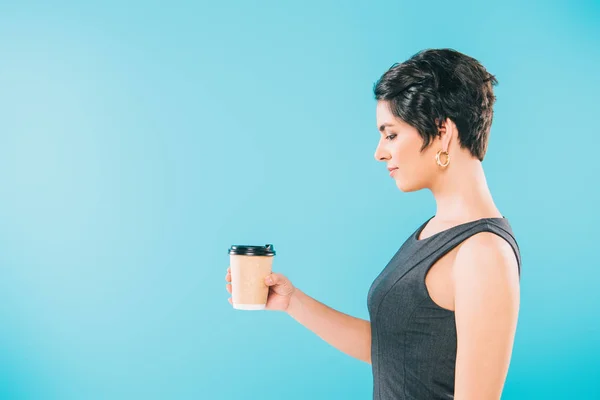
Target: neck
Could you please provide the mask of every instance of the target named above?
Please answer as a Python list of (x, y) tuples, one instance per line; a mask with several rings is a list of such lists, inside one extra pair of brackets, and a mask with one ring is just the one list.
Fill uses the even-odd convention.
[(450, 166), (430, 188), (435, 198), (437, 207), (436, 218), (441, 221), (468, 221), (481, 218), (502, 216), (495, 205), (488, 187), (487, 182), (481, 162), (477, 159), (468, 157)]

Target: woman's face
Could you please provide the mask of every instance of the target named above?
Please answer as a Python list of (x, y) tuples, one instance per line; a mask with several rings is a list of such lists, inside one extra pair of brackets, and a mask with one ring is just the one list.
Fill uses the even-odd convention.
[(392, 173), (392, 177), (395, 181), (398, 188), (404, 192), (414, 191), (429, 187), (436, 174), (438, 167), (435, 161), (435, 155), (441, 146), (438, 139), (434, 140), (425, 150), (421, 152), (423, 141), (416, 128), (397, 118), (390, 112), (388, 101), (378, 101), (376, 114), (377, 118), (377, 127), (380, 132), (380, 139), (374, 155), (376, 160), (384, 162), (388, 168), (397, 168)]

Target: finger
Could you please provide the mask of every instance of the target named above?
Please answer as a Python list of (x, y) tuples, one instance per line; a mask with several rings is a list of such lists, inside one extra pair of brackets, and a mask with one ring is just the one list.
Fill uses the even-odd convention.
[(226, 287), (227, 291), (230, 293), (232, 293), (232, 286), (231, 284), (227, 284)]
[(265, 284), (268, 286), (273, 286), (278, 284), (281, 283), (282, 279), (279, 275), (280, 274), (272, 273), (265, 277)]
[(232, 298), (230, 297), (228, 300), (230, 304), (234, 304), (232, 302)]
[(225, 278), (225, 279), (227, 282), (231, 282), (232, 280), (231, 274), (227, 274)]

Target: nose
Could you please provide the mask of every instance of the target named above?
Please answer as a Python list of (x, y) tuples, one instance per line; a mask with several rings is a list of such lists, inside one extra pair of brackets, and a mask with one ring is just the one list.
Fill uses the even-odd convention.
[(389, 154), (382, 146), (378, 145), (375, 151), (374, 156), (374, 157), (376, 161), (384, 161), (389, 160), (390, 156)]

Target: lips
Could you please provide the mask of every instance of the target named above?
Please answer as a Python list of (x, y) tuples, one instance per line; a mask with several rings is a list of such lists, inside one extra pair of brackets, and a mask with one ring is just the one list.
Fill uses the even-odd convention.
[(398, 168), (396, 167), (390, 167), (389, 169), (388, 167), (389, 173), (389, 174), (391, 177)]

